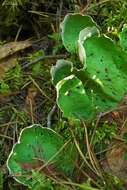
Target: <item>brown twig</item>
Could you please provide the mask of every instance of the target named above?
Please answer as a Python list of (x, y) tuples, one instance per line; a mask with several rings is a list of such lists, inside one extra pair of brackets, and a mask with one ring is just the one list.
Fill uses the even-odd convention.
[(48, 55), (42, 56), (31, 62), (25, 62), (22, 66), (23, 69), (27, 68), (32, 65), (36, 64), (38, 62), (42, 61), (46, 59), (59, 59), (63, 58), (63, 59), (68, 57), (68, 55), (66, 54), (62, 54), (60, 55)]

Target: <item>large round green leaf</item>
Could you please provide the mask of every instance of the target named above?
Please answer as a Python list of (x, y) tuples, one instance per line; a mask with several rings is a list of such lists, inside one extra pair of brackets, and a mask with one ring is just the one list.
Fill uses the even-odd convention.
[(127, 81), (126, 70), (127, 72), (127, 59), (125, 59), (125, 53), (115, 46), (115, 44), (108, 38), (104, 36), (100, 36), (102, 37), (92, 37), (87, 39), (84, 43), (84, 47), (86, 54), (86, 65), (84, 69), (86, 77), (90, 79), (91, 79), (99, 85), (104, 93), (108, 96), (114, 101), (115, 101), (119, 102), (124, 96), (127, 91), (127, 87), (125, 84)]
[(32, 182), (32, 171), (39, 171), (47, 175), (51, 175), (52, 172), (55, 175), (63, 175), (61, 174), (66, 175), (68, 176), (72, 174), (75, 165), (76, 157), (76, 150), (73, 144), (71, 143), (66, 144), (66, 146), (63, 138), (52, 130), (47, 128), (43, 128), (39, 125), (33, 125), (31, 126), (26, 128), (22, 130), (22, 131), (19, 138), (18, 143), (15, 144), (9, 156), (7, 163), (8, 168), (11, 175), (19, 182), (24, 184), (25, 185), (31, 186)]
[(70, 53), (78, 53), (78, 40), (80, 31), (87, 27), (97, 26), (96, 25), (96, 24), (90, 16), (86, 16), (79, 14), (69, 14), (65, 16), (64, 20), (61, 24), (62, 34), (62, 40), (65, 47)]
[(57, 102), (60, 108), (63, 112), (65, 117), (73, 118), (78, 119), (91, 119), (93, 113), (92, 112), (91, 102), (89, 98), (86, 94), (85, 90), (82, 83), (78, 78), (73, 75), (69, 75), (71, 76), (65, 78), (58, 83), (56, 87), (57, 91)]
[[(118, 104), (118, 102), (113, 100), (113, 99), (103, 92), (103, 91), (99, 85), (93, 80), (89, 78), (86, 78), (85, 73), (84, 71), (84, 78), (86, 81), (83, 86), (83, 84), (80, 79), (73, 75), (67, 77), (62, 80), (58, 83), (56, 87), (57, 91), (57, 101), (58, 105), (63, 113), (65, 117), (76, 119), (86, 120), (88, 122), (92, 120), (95, 116), (95, 115), (101, 113), (99, 112), (104, 112), (111, 109), (115, 108)], [(77, 77), (79, 75), (77, 71)], [(82, 74), (83, 76), (83, 72), (82, 70)]]

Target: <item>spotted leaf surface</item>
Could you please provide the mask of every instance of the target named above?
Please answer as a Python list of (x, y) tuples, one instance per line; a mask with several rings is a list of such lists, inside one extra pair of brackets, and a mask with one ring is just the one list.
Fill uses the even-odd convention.
[[(85, 120), (88, 122), (92, 120), (95, 116), (101, 112), (104, 112), (108, 110), (112, 109), (117, 106), (118, 102), (109, 97), (108, 95), (104, 93), (100, 87), (96, 82), (89, 78), (84, 77), (86, 80), (84, 85), (80, 79), (73, 75), (72, 75), (65, 78), (58, 83), (56, 87), (57, 91), (57, 103), (64, 115), (66, 117), (74, 119), (80, 119)], [(82, 73), (83, 75), (83, 70)], [(85, 76), (85, 72), (84, 75)]]
[(52, 130), (47, 128), (43, 128), (39, 125), (33, 125), (30, 127), (26, 127), (28, 128), (23, 129), (20, 135), (18, 143), (15, 144), (9, 157), (7, 163), (8, 168), (11, 175), (19, 182), (25, 185), (31, 186), (32, 182), (32, 171), (36, 171), (43, 172), (43, 174), (51, 175), (51, 173), (54, 173), (54, 175), (63, 175), (71, 175), (73, 172), (74, 167), (76, 159), (76, 151), (74, 145), (70, 143), (67, 143), (66, 146), (63, 138)]
[[(127, 77), (126, 70), (127, 72), (126, 36), (127, 30), (125, 26), (123, 30), (120, 35), (120, 43), (121, 47), (115, 44), (111, 39), (100, 33), (98, 28), (95, 22), (89, 16), (85, 16), (78, 14), (68, 14), (65, 18), (62, 24), (62, 37), (63, 43), (65, 47), (69, 52), (77, 54), (79, 58), (82, 63), (82, 67), (80, 70), (76, 69), (76, 60), (74, 64), (73, 72), (69, 72), (69, 70), (64, 70), (64, 74), (62, 76), (59, 81), (57, 80), (55, 84), (57, 91), (57, 102), (65, 117), (80, 119), (90, 120), (94, 118), (98, 113), (108, 111), (117, 107), (127, 93), (127, 86), (125, 85), (127, 82)], [(59, 66), (59, 72), (63, 72)]]
[(86, 54), (87, 59), (86, 60), (85, 75), (96, 83), (98, 84), (104, 93), (108, 96), (114, 101), (119, 102), (123, 97), (127, 91), (127, 87), (125, 84), (127, 81), (126, 71), (127, 67), (127, 60), (125, 60), (124, 52), (120, 51), (114, 43), (108, 38), (104, 36), (100, 36), (102, 37), (93, 37), (89, 38), (84, 42), (84, 46)]

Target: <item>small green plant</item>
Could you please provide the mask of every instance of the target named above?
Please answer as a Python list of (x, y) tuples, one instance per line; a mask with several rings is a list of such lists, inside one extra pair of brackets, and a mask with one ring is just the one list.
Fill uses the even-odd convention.
[[(38, 62), (31, 67), (32, 71), (32, 76), (35, 77), (42, 74), (43, 72), (43, 67), (42, 66), (43, 62), (41, 61)], [(44, 53), (44, 51), (43, 50), (39, 50), (35, 52), (34, 53), (29, 55), (27, 60), (29, 61), (27, 62), (32, 62), (38, 59), (43, 56), (45, 56)]]
[(5, 74), (4, 78), (0, 80), (0, 93), (3, 94), (8, 94), (12, 92), (13, 91), (19, 90), (23, 83), (23, 78), (21, 77), (23, 77), (22, 73), (21, 66), (17, 63), (15, 67), (8, 70)]
[(5, 80), (9, 86), (11, 90), (18, 90), (22, 85), (23, 80), (22, 76), (23, 78), (21, 66), (17, 63), (15, 67), (15, 68), (10, 69), (6, 74), (5, 77), (4, 81)]
[[(125, 85), (127, 81), (126, 68), (127, 70), (127, 55), (125, 51), (126, 42), (125, 39), (125, 29), (121, 32), (120, 37), (120, 46), (118, 46), (109, 38), (99, 32), (99, 28), (96, 24), (91, 17), (78, 14), (68, 14), (61, 25), (62, 33), (62, 37), (63, 43), (68, 52), (69, 52), (73, 55), (75, 54), (79, 57), (82, 67), (79, 71), (76, 66), (74, 68), (75, 63), (72, 63), (66, 60), (59, 60), (56, 64), (51, 70), (52, 80), (56, 87), (57, 93), (57, 102), (65, 117), (76, 119), (80, 119), (88, 121), (91, 121), (97, 114), (116, 108), (119, 103), (123, 98), (127, 91), (127, 87)], [(79, 62), (76, 63), (79, 64)]]
[[(57, 61), (56, 65), (51, 68), (52, 81), (57, 90), (57, 103), (64, 115), (72, 121), (79, 120), (76, 122), (83, 121), (91, 122), (100, 112), (108, 111), (117, 107), (117, 106), (123, 98), (127, 91), (127, 86), (125, 85), (127, 81), (127, 61), (125, 29), (121, 32), (120, 37), (119, 46), (114, 43), (111, 39), (102, 34), (99, 30), (99, 28), (90, 16), (84, 16), (80, 14), (68, 14), (61, 25), (62, 33), (61, 32), (63, 44), (72, 57), (77, 56), (78, 58), (73, 63), (69, 60), (62, 59)], [(68, 184), (72, 185), (71, 180), (74, 176), (73, 172), (76, 167), (77, 155), (76, 148), (71, 140), (65, 142), (65, 139), (49, 128), (44, 128), (39, 125), (32, 125), (31, 127), (27, 127), (22, 130), (18, 141), (14, 146), (8, 158), (7, 165), (10, 173), (14, 178), (14, 179), (30, 188), (52, 189), (52, 180), (54, 183), (58, 179), (64, 180), (69, 178)], [(108, 131), (108, 126), (104, 125), (104, 133), (98, 130), (97, 137), (95, 144), (107, 138), (107, 136), (111, 139), (116, 130)], [(75, 183), (74, 186), (77, 186), (77, 189), (86, 189), (93, 190), (95, 189), (85, 183), (80, 185)], [(40, 68), (40, 64), (33, 72), (33, 75), (37, 75)], [(51, 181), (47, 181), (47, 176)], [(113, 133), (109, 135), (110, 131)], [(38, 57), (38, 53), (35, 57)], [(81, 69), (79, 69), (79, 63)]]
[(93, 144), (96, 145), (94, 144), (99, 144), (103, 142), (104, 144), (107, 140), (107, 142), (111, 142), (110, 141), (114, 136), (115, 138), (115, 136), (117, 132), (117, 127), (116, 123), (112, 123), (112, 125), (109, 125), (106, 121), (103, 125), (96, 130)]
[(10, 91), (9, 85), (7, 84), (2, 80), (0, 82), (0, 93), (3, 94), (8, 94)]

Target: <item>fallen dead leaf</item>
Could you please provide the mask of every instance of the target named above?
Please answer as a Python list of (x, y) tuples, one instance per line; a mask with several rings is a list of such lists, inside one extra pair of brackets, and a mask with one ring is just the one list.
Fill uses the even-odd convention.
[(17, 57), (16, 53), (25, 49), (26, 48), (30, 47), (33, 44), (30, 41), (26, 40), (27, 41), (11, 42), (10, 42), (6, 44), (1, 47), (0, 48), (0, 79), (2, 79), (5, 75), (6, 72), (10, 69), (16, 66), (17, 62)]
[(32, 44), (30, 41), (26, 40), (25, 41), (13, 42), (6, 43), (6, 44), (1, 47), (0, 48), (0, 60), (1, 60), (16, 53), (17, 52), (25, 49), (31, 46)]
[(125, 155), (127, 152), (127, 144), (124, 143), (119, 141), (114, 141), (111, 146), (109, 151), (107, 151), (106, 155), (106, 159), (101, 162), (102, 168), (103, 166), (104, 171), (108, 172), (116, 176), (120, 179), (124, 181), (125, 182), (127, 182), (127, 160), (125, 160)]
[(14, 54), (14, 56), (12, 56), (8, 58), (8, 57), (4, 59), (3, 58), (0, 62), (0, 81), (3, 77), (4, 78), (6, 72), (10, 69), (16, 66), (17, 62), (17, 58)]

